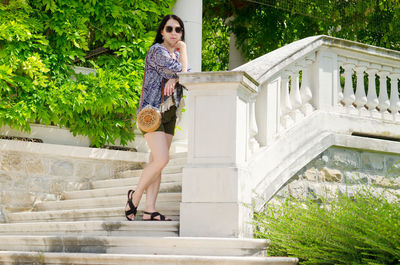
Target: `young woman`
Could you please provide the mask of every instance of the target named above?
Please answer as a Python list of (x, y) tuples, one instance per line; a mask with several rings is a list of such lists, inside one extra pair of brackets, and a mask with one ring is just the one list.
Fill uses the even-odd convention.
[(177, 72), (187, 72), (187, 58), (186, 45), (184, 42), (184, 25), (181, 19), (174, 15), (167, 15), (163, 19), (158, 29), (155, 41), (148, 51), (145, 62), (145, 75), (142, 92), (140, 109), (148, 105), (158, 108), (161, 106), (162, 120), (160, 127), (154, 132), (147, 133), (143, 132), (146, 141), (150, 149), (150, 153), (149, 162), (143, 171), (135, 191), (131, 190), (128, 191), (128, 200), (125, 209), (126, 218), (130, 221), (135, 220), (137, 208), (144, 192), (146, 191), (146, 202), (143, 220), (169, 221), (171, 220), (160, 213), (156, 211), (156, 201), (160, 186), (162, 169), (169, 163), (169, 151), (173, 136), (176, 120), (180, 112), (181, 101), (182, 97), (182, 86), (176, 85), (178, 81)]

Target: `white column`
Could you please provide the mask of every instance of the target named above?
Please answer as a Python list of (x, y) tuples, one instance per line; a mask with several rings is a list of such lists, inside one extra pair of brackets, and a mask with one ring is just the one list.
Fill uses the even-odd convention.
[(202, 40), (202, 0), (177, 0), (175, 5), (173, 8), (173, 13), (180, 17), (184, 23), (185, 27), (185, 41), (187, 45), (188, 57), (188, 63), (191, 68), (193, 72), (197, 72), (201, 71), (201, 62)]
[(299, 110), (302, 106), (302, 99), (300, 94), (299, 81), (299, 73), (300, 67), (298, 66), (294, 66), (292, 70), (291, 89), (290, 94), (290, 98), (293, 109), (293, 110), (290, 114), (292, 118), (295, 122), (299, 121), (302, 118), (304, 118), (304, 114)]
[[(192, 68), (192, 72), (201, 72), (201, 61), (202, 39), (202, 0), (177, 0), (173, 10), (174, 14), (180, 17), (184, 23), (185, 27), (185, 41), (187, 45), (188, 59), (188, 65)], [(186, 111), (184, 114), (183, 112), (180, 122), (176, 125), (181, 129), (176, 131), (171, 148), (171, 152), (186, 152), (187, 150), (188, 124)], [(191, 108), (186, 99), (186, 103), (185, 110)], [(187, 93), (185, 90), (184, 94), (187, 99)]]
[(212, 73), (188, 73), (180, 74), (180, 80), (189, 90), (189, 103), (192, 107), (188, 110), (189, 130), (188, 161), (183, 170), (182, 185), (182, 201), (180, 209), (180, 236), (236, 237), (252, 237), (252, 226), (248, 223), (251, 219), (251, 209), (245, 206), (251, 203), (251, 189), (248, 170), (244, 166), (248, 158), (253, 132), (249, 128), (253, 121), (251, 109), (253, 100), (258, 90), (257, 83), (246, 74), (242, 72), (216, 72)]

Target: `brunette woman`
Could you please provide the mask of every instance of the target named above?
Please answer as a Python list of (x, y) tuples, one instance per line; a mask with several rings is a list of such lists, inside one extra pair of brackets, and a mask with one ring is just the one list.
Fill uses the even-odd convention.
[(170, 221), (171, 219), (164, 216), (156, 210), (156, 200), (159, 192), (161, 180), (161, 173), (163, 169), (169, 162), (169, 151), (173, 136), (177, 117), (180, 113), (181, 101), (183, 93), (182, 88), (178, 83), (178, 79), (177, 72), (187, 72), (187, 56), (186, 45), (184, 41), (185, 29), (182, 21), (177, 15), (168, 15), (163, 18), (158, 29), (156, 37), (146, 56), (145, 65), (145, 76), (143, 81), (143, 85), (140, 109), (148, 105), (158, 108), (161, 106), (162, 121), (160, 126), (156, 131), (147, 133), (142, 132), (150, 150), (149, 162), (143, 171), (138, 183), (135, 191), (131, 190), (128, 191), (128, 200), (125, 209), (126, 218), (130, 221), (135, 220), (137, 209), (144, 192), (146, 192), (146, 202), (143, 220), (150, 221)]

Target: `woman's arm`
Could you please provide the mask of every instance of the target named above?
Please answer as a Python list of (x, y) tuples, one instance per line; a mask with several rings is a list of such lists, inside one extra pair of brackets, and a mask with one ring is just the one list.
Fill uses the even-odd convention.
[(154, 47), (150, 48), (152, 49), (149, 53), (149, 57), (148, 62), (163, 78), (168, 79), (177, 78), (177, 72), (181, 72), (182, 70), (182, 64), (179, 60), (171, 58), (171, 57), (166, 49), (160, 47), (160, 46), (158, 47)]
[(185, 42), (179, 40), (176, 47), (180, 54), (179, 59), (182, 65), (182, 72), (187, 72), (188, 67), (187, 56), (187, 50)]

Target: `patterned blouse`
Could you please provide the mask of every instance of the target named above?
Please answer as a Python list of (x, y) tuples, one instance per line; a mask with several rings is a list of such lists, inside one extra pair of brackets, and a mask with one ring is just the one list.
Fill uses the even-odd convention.
[[(140, 110), (144, 107), (148, 105), (159, 108), (161, 104), (162, 85), (166, 83), (169, 79), (178, 78), (177, 73), (182, 71), (182, 65), (179, 61), (179, 54), (176, 50), (175, 53), (176, 59), (173, 59), (166, 48), (160, 44), (158, 43), (151, 46), (146, 57), (145, 62), (146, 66), (145, 75), (141, 98), (142, 104)], [(172, 96), (173, 102), (178, 108), (183, 94), (183, 87), (178, 83)], [(164, 107), (166, 102), (171, 102), (170, 96), (164, 95), (164, 101), (162, 111), (166, 111), (170, 106)]]

